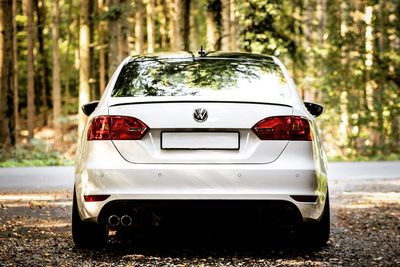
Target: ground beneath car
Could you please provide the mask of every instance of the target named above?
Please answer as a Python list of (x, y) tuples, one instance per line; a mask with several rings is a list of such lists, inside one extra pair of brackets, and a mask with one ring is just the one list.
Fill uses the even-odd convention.
[(319, 249), (287, 244), (280, 244), (272, 240), (261, 240), (257, 238), (245, 238), (239, 234), (240, 229), (216, 243), (214, 238), (195, 238), (186, 234), (168, 237), (162, 244), (150, 239), (148, 242), (136, 243), (132, 240), (123, 242), (113, 239), (106, 248), (99, 250), (81, 250), (74, 247), (71, 238), (70, 220), (72, 197), (72, 191), (21, 193), (0, 193), (0, 266), (45, 266), (49, 265), (72, 266), (92, 265), (97, 266), (216, 266), (332, 266), (400, 266), (400, 179), (391, 179), (369, 180), (355, 179), (353, 180), (338, 180), (330, 182), (332, 223), (332, 234), (327, 246)]

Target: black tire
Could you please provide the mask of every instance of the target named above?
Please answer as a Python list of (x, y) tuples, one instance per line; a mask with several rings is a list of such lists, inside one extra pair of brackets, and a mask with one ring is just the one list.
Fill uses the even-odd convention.
[(326, 245), (329, 239), (330, 231), (330, 213), (329, 194), (327, 194), (323, 213), (319, 221), (313, 222), (304, 223), (300, 226), (298, 236), (301, 245), (319, 246), (318, 247)]
[(78, 210), (77, 205), (76, 195), (74, 191), (72, 211), (72, 238), (74, 243), (76, 247), (81, 248), (99, 248), (103, 247), (106, 243), (108, 234), (107, 233), (107, 229), (106, 225), (95, 223), (86, 222), (81, 220)]

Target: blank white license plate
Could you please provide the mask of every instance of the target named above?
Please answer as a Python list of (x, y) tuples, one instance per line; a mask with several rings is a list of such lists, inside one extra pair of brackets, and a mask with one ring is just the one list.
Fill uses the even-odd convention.
[(209, 150), (235, 150), (239, 149), (239, 132), (161, 132), (161, 149), (183, 149), (202, 150), (200, 149)]

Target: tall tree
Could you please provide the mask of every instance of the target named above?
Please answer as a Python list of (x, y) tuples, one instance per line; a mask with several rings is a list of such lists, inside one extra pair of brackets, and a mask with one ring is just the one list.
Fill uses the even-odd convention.
[(155, 16), (155, 1), (153, 0), (147, 0), (146, 6), (146, 10), (147, 32), (147, 49), (148, 53), (153, 53), (155, 50), (155, 20), (154, 22)]
[(175, 7), (174, 27), (175, 49), (180, 50), (189, 50), (190, 21), (189, 19), (190, 11), (190, 0), (175, 0), (174, 9)]
[(28, 134), (28, 138), (31, 139), (34, 137), (35, 117), (35, 99), (34, 76), (34, 72), (35, 74), (34, 67), (34, 21), (32, 7), (32, 0), (26, 0), (25, 4), (27, 20), (27, 36), (28, 44), (27, 67), (27, 118)]
[[(374, 76), (376, 76), (377, 86), (374, 91), (374, 108), (377, 113), (377, 125), (376, 129), (377, 133), (377, 137), (375, 141), (375, 147), (383, 147), (385, 142), (385, 136), (387, 136), (387, 133), (385, 133), (384, 122), (385, 119), (383, 114), (385, 103), (386, 84), (387, 76), (384, 74), (379, 74)], [(383, 63), (388, 60), (385, 59), (388, 48), (387, 28), (386, 25), (387, 24), (386, 19), (388, 15), (387, 8), (388, 10), (387, 1), (379, 0), (378, 8), (377, 13), (377, 22), (376, 31), (379, 32), (379, 36), (377, 33), (377, 41), (376, 52), (377, 63), (381, 65), (380, 69), (384, 70), (387, 63)]]
[(14, 106), (15, 128), (15, 141), (18, 142), (18, 138), (19, 122), (19, 102), (18, 69), (18, 63), (17, 56), (18, 52), (17, 31), (16, 23), (17, 7), (16, 8), (17, 2), (18, 1), (14, 0), (12, 2), (12, 10), (13, 26), (12, 24), (13, 30), (13, 76), (14, 96), (13, 94), (14, 100)]
[(200, 15), (201, 11), (200, 7), (200, 3), (199, 1), (195, 1), (192, 3), (192, 7), (190, 11), (191, 12), (190, 17), (190, 25), (191, 29), (190, 34), (190, 51), (198, 51), (198, 50), (202, 44), (201, 45), (200, 36), (201, 38), (200, 29), (201, 19)]
[(118, 41), (119, 59), (120, 61), (129, 55), (129, 43), (128, 36), (130, 35), (130, 31), (131, 29), (130, 24), (128, 20), (131, 9), (131, 5), (130, 1), (126, 0), (120, 0), (121, 12), (121, 14), (119, 18), (119, 28)]
[(135, 49), (136, 53), (141, 54), (144, 52), (144, 26), (143, 15), (144, 9), (143, 4), (143, 0), (135, 0)]
[(230, 0), (221, 0), (222, 8), (222, 27), (221, 46), (221, 50), (224, 51), (229, 51), (230, 47), (231, 21), (230, 14), (231, 16), (230, 7)]
[(143, 54), (144, 50), (144, 24), (143, 19), (144, 17), (143, 0), (135, 0), (135, 49), (136, 53), (141, 54)]
[(95, 29), (96, 27), (94, 10), (95, 12), (95, 0), (89, 0), (89, 36), (90, 34), (89, 40), (91, 40), (91, 42), (89, 48), (89, 83), (90, 89), (89, 95), (93, 98), (98, 98), (98, 93), (99, 93), (96, 87), (96, 83), (95, 83), (98, 71), (97, 68), (98, 67), (95, 60), (95, 48), (92, 44), (92, 43), (95, 39)]
[(106, 44), (105, 43), (105, 23), (104, 19), (102, 19), (104, 9), (104, 0), (98, 0), (98, 10), (99, 16), (101, 19), (99, 22), (98, 27), (98, 34), (99, 38), (98, 42), (99, 48), (99, 77), (100, 95), (102, 95), (106, 86), (106, 65), (105, 48)]
[(82, 0), (80, 8), (80, 22), (79, 55), (80, 60), (79, 73), (79, 122), (78, 129), (79, 135), (82, 134), (86, 117), (81, 110), (81, 106), (89, 102), (90, 96), (90, 88), (89, 84), (90, 74), (90, 68), (89, 64), (90, 60), (90, 43), (89, 20), (89, 8), (90, 0)]
[(108, 30), (109, 36), (108, 57), (109, 67), (108, 74), (110, 78), (117, 67), (120, 62), (119, 56), (118, 45), (119, 24), (119, 20), (121, 13), (121, 8), (118, 0), (109, 0), (108, 4), (109, 8), (108, 15)]
[(37, 55), (39, 64), (35, 73), (35, 76), (39, 78), (40, 89), (36, 92), (39, 94), (40, 98), (41, 107), (40, 108), (40, 113), (42, 117), (44, 125), (48, 125), (51, 103), (51, 94), (49, 76), (50, 78), (50, 65), (48, 61), (49, 56), (47, 50), (45, 46), (45, 38), (44, 34), (45, 30), (46, 22), (47, 7), (44, 0), (32, 0), (35, 8), (37, 21), (37, 29), (38, 51)]
[(176, 32), (176, 27), (175, 27), (177, 19), (176, 16), (175, 4), (175, 0), (166, 0), (166, 4), (168, 9), (169, 22), (168, 37), (169, 35), (170, 46), (171, 50), (176, 50), (176, 42), (175, 37), (177, 30)]
[(60, 120), (61, 114), (61, 92), (60, 69), (60, 64), (59, 39), (59, 25), (60, 11), (58, 1), (52, 1), (52, 41), (53, 45), (52, 72), (52, 80), (53, 92), (52, 96), (53, 102), (53, 124), (55, 136), (55, 146), (58, 147), (62, 145), (62, 132)]
[(165, 50), (167, 47), (168, 32), (167, 28), (168, 14), (168, 10), (167, 1), (165, 0), (159, 0), (158, 4), (160, 11), (159, 10), (160, 18), (160, 24), (161, 44), (161, 49)]
[(238, 37), (238, 20), (236, 14), (236, 5), (235, 0), (231, 0), (230, 3), (230, 27), (231, 45), (230, 47), (232, 51), (234, 51), (238, 50), (239, 46)]
[[(72, 30), (74, 23), (77, 19), (73, 19), (72, 14), (73, 4), (73, 0), (68, 0), (66, 3), (68, 6), (67, 18), (66, 23), (68, 25), (67, 30), (67, 40), (65, 56), (65, 60), (66, 66), (70, 66), (72, 65), (70, 61), (70, 53), (72, 46), (73, 35)], [(63, 71), (63, 77), (65, 81), (65, 96), (63, 99), (64, 103), (68, 103), (68, 104), (73, 101), (71, 97), (71, 91), (70, 87), (71, 79), (72, 68), (65, 68)]]
[(207, 2), (206, 10), (206, 15), (207, 37), (207, 49), (210, 50), (220, 50), (221, 48), (221, 1), (219, 0), (208, 0)]
[(13, 45), (13, 19), (11, 9), (12, 11), (12, 2), (8, 0), (1, 0), (0, 3), (0, 114), (1, 118), (0, 123), (0, 146), (7, 146), (15, 144), (15, 130), (13, 94), (14, 94), (13, 87), (13, 53), (11, 53)]

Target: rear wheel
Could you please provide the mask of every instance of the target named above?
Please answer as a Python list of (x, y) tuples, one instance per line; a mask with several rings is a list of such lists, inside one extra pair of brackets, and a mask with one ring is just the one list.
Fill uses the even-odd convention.
[(106, 225), (102, 224), (93, 223), (82, 221), (79, 214), (77, 204), (76, 195), (74, 191), (72, 211), (72, 235), (73, 241), (76, 246), (80, 248), (98, 248), (102, 247), (106, 244), (107, 238), (107, 230)]
[(322, 246), (326, 245), (327, 241), (329, 240), (330, 228), (330, 211), (329, 196), (327, 193), (324, 209), (322, 216), (319, 221), (315, 222), (308, 223), (304, 223), (300, 226), (299, 233), (299, 241), (303, 244), (314, 246)]

